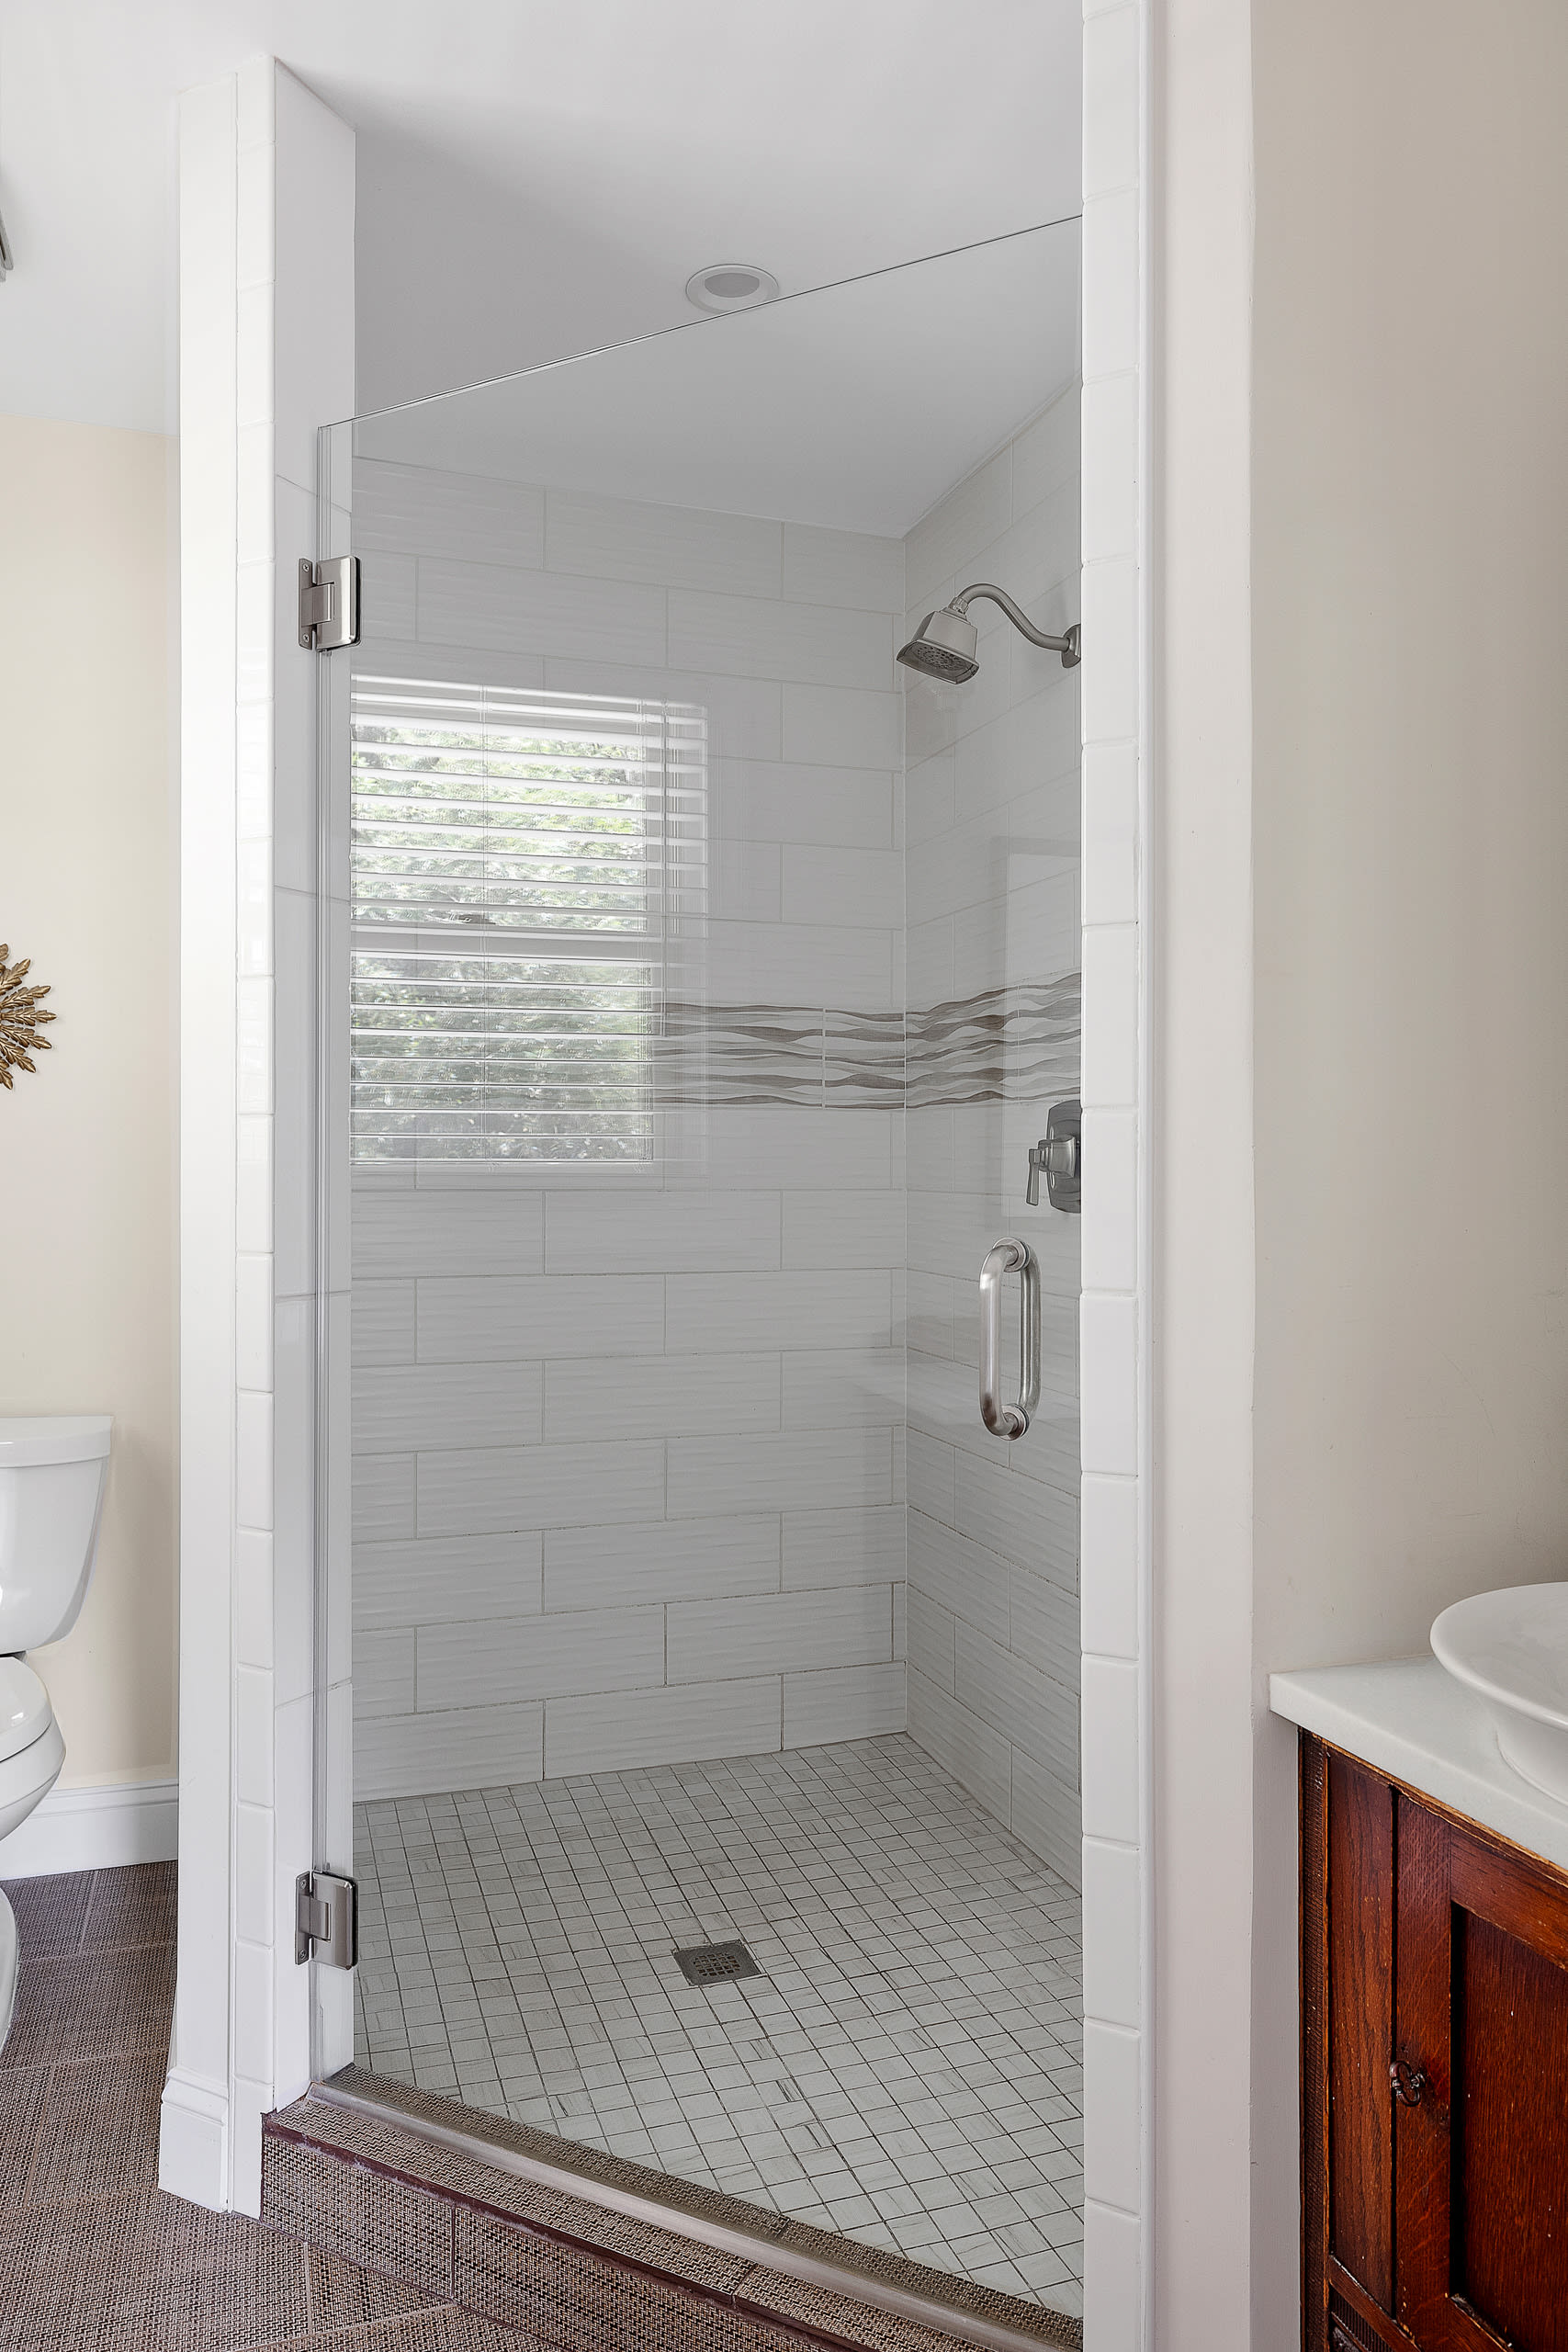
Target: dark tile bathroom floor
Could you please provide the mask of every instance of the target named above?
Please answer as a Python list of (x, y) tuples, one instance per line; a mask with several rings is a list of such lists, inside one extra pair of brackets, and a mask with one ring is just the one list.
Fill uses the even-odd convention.
[(11, 1882), (6, 1887), (17, 1918), (21, 1962), (15, 2026), (0, 2057), (0, 2352), (227, 2352), (227, 2347), (331, 2346), (333, 2352), (528, 2352), (529, 2340), (307, 2248), (242, 2216), (214, 2214), (165, 2195), (156, 2188), (158, 2111), (168, 2052), (174, 1984), (175, 1870), (170, 1864)]

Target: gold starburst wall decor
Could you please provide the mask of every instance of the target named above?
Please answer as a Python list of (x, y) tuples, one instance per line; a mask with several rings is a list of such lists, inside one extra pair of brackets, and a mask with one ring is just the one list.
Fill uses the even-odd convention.
[(13, 1086), (12, 1067), (31, 1072), (37, 1068), (30, 1055), (37, 1050), (48, 1050), (51, 1041), (38, 1034), (41, 1025), (55, 1020), (54, 1012), (39, 1010), (39, 1000), (51, 992), (49, 986), (24, 985), (31, 959), (22, 959), (13, 966), (8, 965), (9, 944), (0, 942), (0, 1086), (9, 1089)]

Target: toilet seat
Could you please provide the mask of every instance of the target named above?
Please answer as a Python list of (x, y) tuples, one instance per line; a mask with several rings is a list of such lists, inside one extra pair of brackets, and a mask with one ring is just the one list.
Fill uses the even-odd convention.
[[(26, 1818), (52, 1786), (64, 1764), (65, 1747), (58, 1725), (51, 1721), (42, 1737), (0, 1762), (0, 1840)], [(0, 1849), (0, 1873), (5, 1870), (5, 1855)]]
[(54, 1720), (46, 1687), (20, 1656), (0, 1657), (0, 1763), (33, 1745), (43, 1736)]
[[(19, 1657), (0, 1657), (0, 1840), (29, 1815), (58, 1777), (64, 1761), (64, 1743), (53, 1716), (46, 1687)], [(4, 1873), (4, 1855), (0, 1852), (0, 1874)]]

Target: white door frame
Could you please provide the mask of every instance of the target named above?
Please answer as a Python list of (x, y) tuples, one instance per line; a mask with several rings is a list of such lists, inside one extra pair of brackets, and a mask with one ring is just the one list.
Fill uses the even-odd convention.
[(161, 2185), (206, 2206), (259, 2211), (262, 2114), (299, 2094), (310, 2079), (310, 1970), (293, 1962), (293, 1879), (310, 1864), (313, 1757), (315, 662), (298, 646), (296, 563), (315, 550), (315, 426), (354, 406), (354, 135), (275, 60), (264, 56), (180, 100), (181, 812), (180, 1625), (179, 1899), (175, 2027), (161, 2128)]
[[(164, 2187), (214, 2207), (256, 2210), (262, 2115), (303, 2089), (310, 2074), (309, 1974), (292, 1955), (293, 1880), (312, 1854), (316, 846), (313, 657), (299, 650), (293, 617), (294, 564), (315, 550), (314, 430), (353, 412), (353, 134), (269, 58), (246, 64), (181, 103), (182, 797), (182, 1493), (179, 2002), (161, 2148)], [(1084, 1216), (1080, 1388), (1083, 1440), (1086, 2331), (1091, 2352), (1133, 2352), (1149, 2343), (1149, 1100), (1147, 134), (1146, 0), (1085, 1), (1083, 622)]]

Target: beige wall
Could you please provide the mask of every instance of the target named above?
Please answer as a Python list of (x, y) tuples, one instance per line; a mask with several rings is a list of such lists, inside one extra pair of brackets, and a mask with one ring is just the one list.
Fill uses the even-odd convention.
[(1266, 1713), (1269, 1668), (1420, 1652), (1435, 1611), (1464, 1591), (1568, 1573), (1568, 17), (1556, 0), (1511, 0), (1480, 17), (1453, 0), (1168, 0), (1158, 11), (1156, 856), (1156, 2336), (1165, 2352), (1291, 2343), (1297, 2286), (1294, 1737)]
[(1422, 1649), (1436, 1609), (1485, 1585), (1562, 1576), (1568, 1567), (1568, 14), (1558, 0), (1511, 0), (1481, 18), (1458, 1), (1269, 3), (1258, 10), (1255, 528), (1258, 1321), (1257, 1464), (1260, 1658), (1269, 1666), (1341, 1661)]
[(116, 1419), (107, 1497), (95, 1584), (73, 1634), (39, 1657), (68, 1747), (65, 1783), (157, 1778), (172, 1770), (175, 1747), (175, 1478), (173, 919), (175, 876), (170, 774), (170, 444), (159, 435), (0, 417), (0, 637), (6, 682), (0, 699), (0, 936), (51, 989), (51, 1049), (0, 1099), (0, 1412), (109, 1410)]
[[(1258, 1300), (1254, 1646), (1258, 1671), (1423, 1651), (1433, 1614), (1468, 1591), (1568, 1574), (1568, 17), (1558, 0), (1511, 0), (1480, 17), (1456, 1), (1266, 3), (1255, 11), (1258, 193), (1254, 555)], [(1261, 1718), (1256, 1816), (1257, 2079), (1292, 2082), (1293, 1738)], [(1282, 2187), (1292, 2115), (1279, 2118), (1271, 2170)]]

